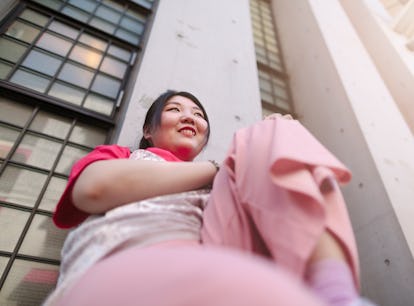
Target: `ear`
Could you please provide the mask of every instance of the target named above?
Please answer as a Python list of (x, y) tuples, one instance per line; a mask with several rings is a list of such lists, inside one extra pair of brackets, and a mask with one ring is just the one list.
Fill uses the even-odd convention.
[(144, 127), (143, 132), (143, 137), (147, 140), (151, 139), (152, 135), (151, 132), (151, 128), (149, 126), (145, 126), (147, 127)]

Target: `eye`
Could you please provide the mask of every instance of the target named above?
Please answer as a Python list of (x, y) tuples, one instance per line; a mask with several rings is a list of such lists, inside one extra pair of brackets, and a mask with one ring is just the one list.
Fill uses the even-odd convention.
[(199, 117), (204, 119), (204, 114), (200, 112), (195, 112), (194, 115), (195, 116)]
[(166, 111), (180, 112), (178, 111), (180, 111), (178, 107), (169, 107), (171, 108), (167, 108)]

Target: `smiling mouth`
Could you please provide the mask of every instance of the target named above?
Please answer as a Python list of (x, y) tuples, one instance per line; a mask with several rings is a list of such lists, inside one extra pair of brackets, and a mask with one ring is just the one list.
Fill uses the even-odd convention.
[(188, 128), (184, 128), (178, 131), (185, 136), (195, 136), (196, 134), (195, 130)]

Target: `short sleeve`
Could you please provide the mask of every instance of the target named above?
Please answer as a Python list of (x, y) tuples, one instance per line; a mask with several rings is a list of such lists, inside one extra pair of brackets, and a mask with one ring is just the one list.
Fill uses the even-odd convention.
[(130, 154), (131, 154), (129, 148), (116, 145), (99, 145), (95, 149), (79, 160), (73, 165), (67, 185), (58, 203), (55, 211), (53, 215), (53, 221), (58, 228), (70, 228), (79, 224), (85, 220), (90, 215), (78, 209), (73, 205), (72, 198), (72, 193), (73, 187), (77, 179), (85, 168), (92, 163), (101, 160), (119, 159), (124, 158), (129, 158)]

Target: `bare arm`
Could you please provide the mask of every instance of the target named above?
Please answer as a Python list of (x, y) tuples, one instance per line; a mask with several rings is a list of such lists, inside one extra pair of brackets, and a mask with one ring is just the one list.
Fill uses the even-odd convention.
[(199, 188), (211, 183), (216, 173), (215, 167), (209, 162), (164, 162), (140, 160), (118, 159), (108, 160), (98, 161), (90, 165), (84, 170), (75, 183), (72, 194), (72, 198), (75, 206), (81, 210), (93, 214), (102, 213), (118, 206), (156, 196), (192, 190)]

